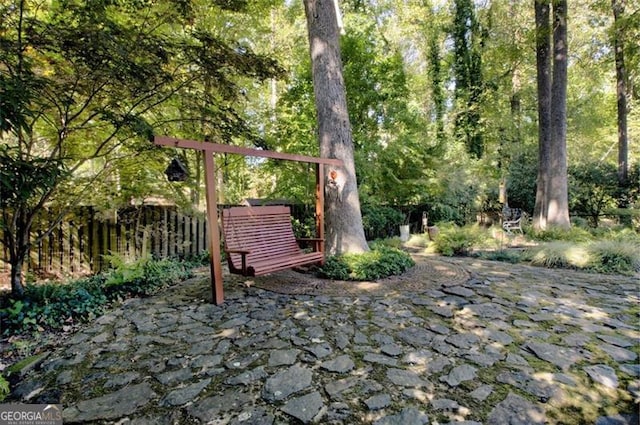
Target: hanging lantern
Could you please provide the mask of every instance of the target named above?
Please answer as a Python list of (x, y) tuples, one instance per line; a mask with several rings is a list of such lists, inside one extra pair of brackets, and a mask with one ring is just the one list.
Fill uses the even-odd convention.
[(169, 165), (165, 170), (165, 174), (167, 177), (168, 181), (173, 182), (182, 182), (186, 180), (188, 176), (188, 171), (185, 165), (182, 163), (178, 157), (174, 157)]

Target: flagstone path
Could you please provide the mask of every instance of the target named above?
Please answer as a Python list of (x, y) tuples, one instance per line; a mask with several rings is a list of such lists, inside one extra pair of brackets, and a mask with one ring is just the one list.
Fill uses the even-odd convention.
[(329, 282), (291, 271), (249, 280), (225, 275), (226, 302), (219, 307), (208, 303), (210, 286), (206, 272), (149, 298), (130, 299), (60, 343), (59, 348), (43, 356), (13, 389), (10, 402), (63, 404), (65, 423), (170, 424), (292, 424), (303, 423), (400, 425), (425, 424), (574, 424), (621, 425), (636, 424), (640, 396), (640, 293), (638, 277), (610, 276), (477, 260), (416, 256), (417, 266), (401, 277), (373, 283)]

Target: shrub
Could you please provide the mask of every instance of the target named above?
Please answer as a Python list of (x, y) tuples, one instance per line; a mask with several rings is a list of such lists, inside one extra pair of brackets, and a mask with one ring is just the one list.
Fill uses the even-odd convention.
[(579, 245), (571, 242), (563, 241), (548, 242), (538, 247), (531, 248), (525, 251), (524, 258), (530, 261), (534, 265), (542, 266), (552, 268), (584, 268), (589, 260), (587, 251), (584, 245)]
[(523, 255), (523, 259), (531, 262), (531, 264), (553, 268), (571, 268), (604, 273), (631, 274), (640, 271), (640, 243), (633, 241), (623, 241), (604, 240), (585, 243), (575, 243), (564, 241), (549, 242), (537, 247), (528, 249)]
[(633, 274), (640, 271), (640, 243), (613, 241), (598, 241), (589, 244), (588, 248), (590, 260), (588, 266), (588, 268), (598, 272), (605, 273)]
[(189, 269), (203, 266), (207, 266), (210, 264), (211, 258), (210, 254), (208, 250), (205, 250), (197, 253), (188, 254), (181, 258), (182, 262), (184, 262), (185, 267)]
[(153, 294), (157, 289), (166, 285), (186, 278), (190, 276), (189, 264), (170, 259), (152, 260), (148, 258), (144, 258), (134, 262), (124, 264), (111, 272), (106, 279), (105, 284), (108, 294), (112, 299), (120, 296), (135, 295), (133, 296)]
[(640, 246), (640, 233), (628, 228), (624, 228), (616, 231), (611, 231), (603, 235), (603, 239), (624, 243), (632, 243)]
[(528, 236), (535, 241), (547, 242), (548, 241), (560, 241), (581, 242), (585, 242), (593, 240), (593, 236), (587, 229), (580, 227), (572, 226), (569, 230), (558, 227), (550, 227), (549, 229), (538, 231), (532, 230), (528, 232)]
[(369, 243), (370, 249), (374, 250), (380, 247), (387, 247), (399, 249), (403, 246), (400, 237), (391, 237), (389, 238), (381, 239), (377, 239)]
[(617, 173), (615, 165), (604, 163), (592, 164), (594, 163), (585, 163), (576, 165), (570, 167), (569, 172), (569, 196), (570, 210), (575, 214), (588, 217), (594, 227), (598, 227), (600, 217), (605, 210), (611, 208), (615, 207), (617, 203), (616, 196), (618, 189)]
[(429, 237), (426, 233), (422, 233), (420, 234), (412, 234), (409, 239), (406, 243), (406, 245), (413, 247), (425, 248), (428, 247), (430, 242)]
[(528, 212), (533, 211), (534, 207), (536, 188), (536, 180), (530, 177), (535, 176), (537, 172), (538, 156), (537, 149), (524, 148), (519, 153), (515, 155), (509, 163), (507, 186), (509, 204), (519, 207)]
[(156, 260), (144, 259), (131, 263), (120, 262), (117, 267), (106, 273), (73, 281), (68, 283), (51, 283), (36, 285), (27, 285), (24, 296), (21, 300), (6, 299), (0, 307), (0, 318), (3, 324), (3, 335), (38, 332), (44, 329), (58, 330), (69, 324), (88, 320), (102, 313), (107, 304), (128, 296), (145, 295), (155, 292), (159, 287), (181, 280), (189, 276), (192, 264), (176, 260)]
[(507, 250), (501, 249), (502, 250), (489, 251), (480, 253), (479, 257), (483, 259), (494, 261), (506, 262), (514, 264), (519, 263), (522, 259), (522, 255), (520, 251)]
[(380, 244), (370, 251), (365, 253), (357, 254), (346, 254), (339, 256), (329, 257), (325, 263), (318, 271), (319, 276), (330, 279), (345, 280), (356, 280), (361, 281), (378, 279), (401, 274), (416, 264), (409, 254), (398, 249), (385, 246)]
[(451, 223), (438, 224), (439, 232), (435, 242), (435, 247), (436, 251), (445, 256), (463, 255), (467, 255), (474, 245), (482, 243), (484, 239), (478, 226), (471, 226), (459, 227)]
[(350, 280), (350, 270), (347, 264), (341, 256), (329, 256), (326, 260), (323, 266), (319, 267), (317, 271), (317, 275), (323, 278), (338, 280)]
[(399, 225), (405, 221), (405, 216), (402, 212), (386, 206), (362, 205), (362, 214), (363, 226), (367, 239), (370, 240), (380, 238), (386, 238), (396, 234)]

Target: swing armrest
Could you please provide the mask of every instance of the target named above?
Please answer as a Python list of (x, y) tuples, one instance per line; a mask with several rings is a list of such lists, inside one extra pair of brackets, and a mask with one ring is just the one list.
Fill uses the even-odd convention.
[(224, 252), (229, 253), (235, 253), (243, 255), (247, 255), (252, 252), (251, 251), (246, 249), (225, 248), (224, 247)]
[[(245, 249), (224, 248), (224, 252), (227, 254), (235, 253), (236, 254), (240, 254), (241, 256), (241, 271), (243, 275), (246, 275), (247, 271), (247, 256), (252, 251)], [(230, 260), (229, 261), (229, 267), (232, 268)]]

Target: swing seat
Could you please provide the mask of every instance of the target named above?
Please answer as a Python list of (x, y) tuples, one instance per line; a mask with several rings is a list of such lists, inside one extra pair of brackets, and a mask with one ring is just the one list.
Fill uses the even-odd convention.
[[(224, 248), (230, 272), (246, 276), (259, 276), (304, 265), (317, 264), (321, 265), (324, 261), (324, 254), (321, 248), (322, 239), (296, 239), (291, 224), (290, 208), (285, 206), (261, 206), (257, 207), (231, 207), (222, 211), (222, 225), (224, 240)], [(298, 242), (311, 242), (314, 246), (314, 252), (305, 252), (299, 248)]]

